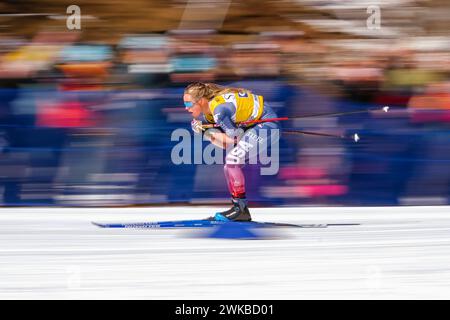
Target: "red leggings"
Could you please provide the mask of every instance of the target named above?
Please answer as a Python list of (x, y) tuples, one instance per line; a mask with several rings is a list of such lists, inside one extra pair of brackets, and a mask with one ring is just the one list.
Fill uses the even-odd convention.
[(242, 169), (243, 165), (233, 164), (224, 164), (224, 173), (226, 178), (228, 189), (231, 194), (233, 198), (245, 198), (245, 178)]
[[(228, 188), (233, 198), (245, 198), (245, 177), (242, 169), (244, 165), (249, 162), (249, 158), (252, 157), (252, 150), (258, 145), (257, 151), (260, 152), (268, 147), (268, 143), (272, 143), (272, 138), (268, 139), (271, 135), (273, 129), (278, 129), (278, 123), (263, 123), (246, 131), (238, 145), (227, 154), (224, 167), (224, 172), (226, 179)], [(266, 130), (265, 138), (259, 135), (262, 129)], [(279, 134), (277, 133), (276, 137), (279, 138)]]

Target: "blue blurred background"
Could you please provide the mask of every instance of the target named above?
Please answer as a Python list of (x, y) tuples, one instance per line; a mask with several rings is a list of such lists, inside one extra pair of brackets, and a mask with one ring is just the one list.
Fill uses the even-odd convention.
[[(280, 144), (280, 170), (276, 176), (261, 176), (258, 166), (248, 166), (245, 170), (251, 205), (429, 205), (450, 204), (450, 45), (448, 18), (436, 14), (446, 2), (434, 1), (418, 5), (413, 1), (404, 1), (396, 7), (381, 3), (382, 20), (381, 29), (372, 30), (366, 26), (366, 7), (354, 1), (259, 1), (256, 8), (253, 2), (212, 1), (208, 6), (189, 7), (187, 1), (130, 1), (126, 9), (118, 5), (101, 6), (104, 1), (78, 1), (83, 15), (81, 30), (67, 30), (65, 24), (66, 6), (64, 1), (42, 1), (38, 13), (34, 1), (6, 1), (0, 6), (6, 14), (0, 15), (0, 204), (4, 206), (46, 205), (89, 206), (192, 204), (212, 204), (228, 202), (228, 195), (221, 165), (173, 165), (170, 153), (175, 144), (170, 138), (174, 129), (190, 129), (190, 115), (184, 110), (182, 98), (184, 86), (192, 81), (206, 81), (247, 88), (265, 97), (265, 101), (281, 116), (293, 117), (315, 113), (342, 112), (371, 108), (392, 107), (390, 113), (370, 112), (339, 117), (324, 117), (284, 121), (281, 128), (340, 134), (360, 134), (359, 143), (333, 138), (283, 134)], [(419, 12), (429, 14), (412, 27), (405, 12), (413, 17)], [(213, 9), (222, 9), (227, 8), (221, 17), (206, 14)]]

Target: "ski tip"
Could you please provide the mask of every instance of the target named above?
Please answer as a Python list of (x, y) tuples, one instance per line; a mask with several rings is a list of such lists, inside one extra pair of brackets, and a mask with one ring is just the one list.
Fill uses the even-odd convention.
[(328, 226), (359, 226), (362, 224), (358, 223), (331, 223), (333, 224), (328, 224)]
[(104, 225), (100, 223), (95, 222), (91, 222), (92, 224), (96, 226), (101, 228), (105, 228), (105, 225)]

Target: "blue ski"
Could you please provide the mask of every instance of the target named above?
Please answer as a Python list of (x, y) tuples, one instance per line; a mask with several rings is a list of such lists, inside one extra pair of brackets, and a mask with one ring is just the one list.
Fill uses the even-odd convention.
[(181, 220), (179, 221), (148, 222), (128, 223), (103, 223), (91, 222), (95, 225), (102, 228), (123, 228), (146, 229), (150, 229), (154, 228), (158, 229), (163, 228), (197, 228), (212, 227), (225, 224), (232, 225), (244, 225), (258, 227), (284, 227), (307, 228), (325, 228), (329, 226), (333, 226), (356, 225), (354, 224), (291, 224), (283, 223), (261, 222), (231, 222), (211, 220)]

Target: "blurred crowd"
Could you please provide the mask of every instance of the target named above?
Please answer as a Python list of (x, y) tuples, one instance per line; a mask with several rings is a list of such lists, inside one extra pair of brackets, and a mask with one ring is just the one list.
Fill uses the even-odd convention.
[(189, 128), (190, 117), (181, 104), (184, 85), (196, 81), (211, 82), (248, 88), (263, 96), (280, 116), (296, 116), (318, 113), (341, 112), (390, 106), (390, 113), (371, 112), (341, 117), (323, 117), (285, 121), (282, 127), (329, 133), (359, 133), (362, 141), (355, 143), (333, 138), (283, 134), (280, 145), (280, 172), (274, 176), (260, 176), (257, 167), (246, 170), (250, 202), (263, 205), (410, 204), (448, 204), (450, 192), (450, 36), (427, 36), (398, 39), (310, 39), (301, 31), (271, 31), (255, 33), (249, 36), (227, 35), (208, 29), (177, 29), (157, 33), (123, 34), (115, 44), (81, 40), (81, 33), (55, 30), (37, 31), (31, 39), (0, 32), (0, 205), (115, 205), (183, 203), (210, 203), (227, 201), (227, 193), (221, 167), (217, 165), (173, 165), (170, 160), (170, 152), (175, 143), (169, 137), (176, 128)]

